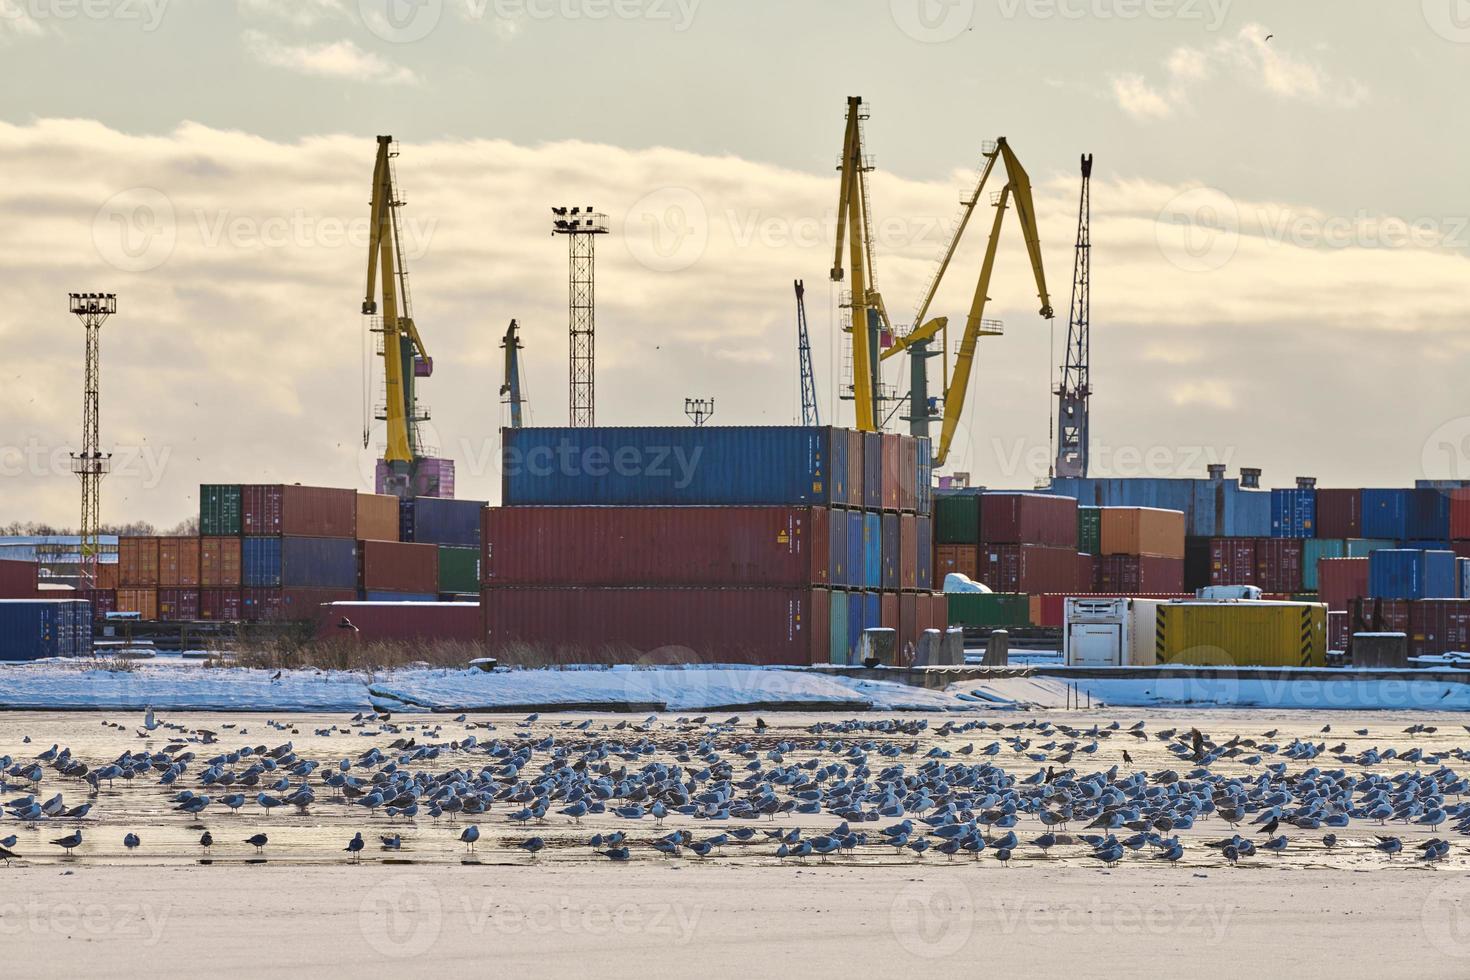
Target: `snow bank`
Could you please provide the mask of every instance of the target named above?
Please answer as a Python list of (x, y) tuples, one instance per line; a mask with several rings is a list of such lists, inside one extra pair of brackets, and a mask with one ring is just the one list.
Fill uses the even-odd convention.
[(129, 671), (90, 669), (79, 664), (53, 661), (0, 666), (0, 707), (10, 710), (87, 709), (142, 710), (151, 705), (154, 709), (184, 710), (358, 711), (370, 709), (364, 675), (345, 672), (284, 671), (278, 680), (267, 670), (141, 663)]

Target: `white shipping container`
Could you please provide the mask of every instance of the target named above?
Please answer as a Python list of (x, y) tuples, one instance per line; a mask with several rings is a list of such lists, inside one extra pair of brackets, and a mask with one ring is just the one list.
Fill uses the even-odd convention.
[(1071, 597), (1066, 600), (1064, 623), (1064, 662), (1070, 666), (1151, 666), (1156, 664), (1155, 641), (1156, 609), (1167, 600), (1128, 598), (1105, 598)]

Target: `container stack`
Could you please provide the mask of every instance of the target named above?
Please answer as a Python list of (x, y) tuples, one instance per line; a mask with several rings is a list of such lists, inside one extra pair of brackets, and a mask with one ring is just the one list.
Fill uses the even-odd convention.
[(428, 597), (452, 601), (474, 600), (478, 598), (480, 586), (480, 551), (481, 515), (488, 501), (447, 499), (436, 497), (420, 497), (399, 502), (399, 538), (402, 542), (434, 547), (434, 595)]
[(1182, 591), (1184, 580), (1185, 521), (1183, 512), (1153, 508), (1131, 507), (1109, 507), (1096, 510), (1099, 529), (1093, 585), (1094, 591), (1138, 596), (1156, 594), (1177, 594)]
[(502, 506), (484, 510), (481, 601), (484, 633), (493, 650), (529, 646), (571, 658), (780, 664), (849, 663), (864, 628), (886, 626), (898, 631), (901, 649), (911, 648), (922, 629), (943, 626), (942, 600), (933, 595), (927, 440), (828, 427), (505, 429)]

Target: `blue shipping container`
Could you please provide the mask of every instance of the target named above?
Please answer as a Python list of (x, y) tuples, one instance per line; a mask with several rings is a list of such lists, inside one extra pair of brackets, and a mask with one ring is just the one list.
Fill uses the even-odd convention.
[(881, 588), (887, 591), (897, 591), (901, 588), (900, 575), (900, 522), (899, 515), (895, 513), (882, 514), (882, 569)]
[(1118, 479), (1054, 479), (1051, 486), (1051, 492), (1076, 498), (1081, 505), (1107, 507), (1143, 507), (1180, 511), (1185, 515), (1186, 537), (1271, 537), (1271, 494), (1267, 491), (1240, 488), (1237, 480), (1150, 478), (1122, 478)]
[(248, 587), (273, 588), (356, 588), (358, 567), (356, 541), (349, 539), (281, 536), (277, 537), (246, 537), (242, 539), (241, 559), (243, 584)]
[(1424, 551), (1401, 549), (1381, 549), (1369, 555), (1369, 598), (1410, 600), (1419, 599), (1458, 598), (1459, 587), (1456, 554), (1446, 551)]
[(856, 662), (856, 655), (863, 628), (864, 616), (864, 593), (853, 591), (848, 593), (847, 616), (847, 660), (849, 664)]
[(829, 571), (831, 586), (836, 587), (847, 587), (851, 585), (847, 564), (848, 538), (847, 526), (849, 511), (833, 507), (830, 511), (829, 528)]
[(881, 515), (876, 513), (865, 513), (863, 522), (864, 588), (877, 589), (882, 588), (882, 526)]
[(881, 510), (883, 503), (882, 433), (872, 432), (864, 432), (863, 437), (863, 499), (862, 506), (866, 509)]
[(833, 437), (829, 429), (828, 442), (830, 454), (829, 481), (831, 485), (830, 494), (830, 503), (847, 505), (855, 502), (850, 499), (849, 474), (849, 445), (851, 440), (846, 437), (846, 430), (838, 430), (838, 437)]
[(814, 427), (679, 427), (524, 428), (503, 430), (502, 500), (505, 505), (563, 504), (638, 505), (826, 505), (833, 502), (829, 462), (830, 429)]
[(1271, 536), (1279, 538), (1315, 538), (1317, 497), (1315, 489), (1294, 489), (1276, 489), (1271, 491)]
[(1470, 599), (1470, 558), (1459, 558), (1457, 561), (1459, 592), (1459, 597)]
[(920, 591), (932, 591), (934, 586), (933, 575), (933, 539), (932, 516), (918, 516), (916, 523), (918, 541), (917, 586)]
[[(488, 503), (484, 501), (421, 497), (400, 502), (400, 540), (428, 544), (478, 547), (480, 543), (482, 511)], [(409, 519), (403, 519), (406, 511)]]
[(879, 592), (863, 592), (863, 628), (865, 629), (881, 627), (881, 600)]
[(866, 579), (866, 556), (864, 544), (865, 533), (864, 528), (864, 515), (857, 511), (849, 511), (847, 525), (847, 560), (849, 585), (854, 588), (861, 588)]
[(369, 590), (360, 590), (363, 600), (374, 602), (439, 602), (439, 597), (437, 593), (422, 594), (418, 593), (405, 593)]
[(1365, 489), (1362, 493), (1362, 533), (1365, 538), (1376, 538), (1402, 541), (1407, 537), (1408, 507), (1409, 491), (1397, 489)]
[(1448, 493), (1435, 489), (1417, 489), (1407, 492), (1407, 502), (1404, 538), (1411, 540), (1448, 542), (1450, 536), (1450, 509), (1451, 499)]
[(92, 652), (92, 617), (90, 603), (83, 600), (0, 599), (0, 661), (26, 661), (52, 657), (89, 656)]

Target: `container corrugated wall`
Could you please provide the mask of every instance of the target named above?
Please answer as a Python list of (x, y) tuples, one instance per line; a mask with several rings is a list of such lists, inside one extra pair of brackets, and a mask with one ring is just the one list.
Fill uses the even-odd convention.
[(482, 511), (486, 505), (485, 501), (430, 498), (417, 498), (400, 502), (400, 540), (426, 544), (465, 546), (480, 546)]
[(934, 501), (934, 518), (936, 522), (936, 542), (942, 544), (977, 544), (980, 540), (980, 507), (981, 495), (977, 493), (940, 494)]
[(1429, 599), (1458, 597), (1456, 554), (1450, 551), (1428, 551), (1397, 549), (1380, 549), (1369, 557), (1369, 597), (1386, 599)]
[(472, 602), (377, 602), (353, 601), (333, 603), (326, 608), (316, 635), (319, 640), (340, 640), (342, 631), (337, 626), (346, 617), (356, 628), (359, 642), (453, 641), (472, 642), (479, 638), (481, 616), (479, 604)]
[(238, 537), (211, 537), (200, 538), (200, 566), (199, 585), (205, 588), (238, 588), (242, 581), (242, 539)]
[(1308, 488), (1276, 489), (1271, 491), (1272, 526), (1271, 530), (1272, 536), (1282, 538), (1311, 538), (1317, 536), (1317, 490)]
[(199, 533), (204, 536), (221, 536), (240, 535), (242, 528), (242, 512), (241, 487), (237, 484), (205, 484), (200, 486), (200, 500)]
[(397, 496), (359, 493), (356, 498), (356, 533), (359, 540), (400, 541), (400, 502)]
[(347, 538), (356, 539), (356, 490), (273, 484), (248, 484), (241, 487), (242, 507), (242, 533), (246, 535), (282, 535)]
[(1157, 607), (1154, 636), (1157, 663), (1229, 666), (1325, 667), (1327, 606), (1316, 604), (1264, 603), (1183, 603), (1165, 603)]
[(1077, 502), (1071, 498), (1045, 494), (1010, 492), (990, 492), (983, 494), (980, 505), (981, 541), (986, 544), (1005, 545), (1043, 545), (1076, 551), (1078, 526), (1076, 510)]
[(159, 564), (158, 585), (162, 587), (198, 587), (200, 583), (201, 559), (200, 537), (164, 537), (159, 539)]
[(438, 595), (439, 548), (435, 545), (375, 540), (365, 540), (358, 543), (358, 557), (360, 572), (357, 582), (358, 587), (369, 592), (394, 592)]
[(356, 589), (358, 573), (357, 542), (351, 539), (299, 537), (246, 537), (242, 544), (242, 580), (244, 585), (251, 588)]
[[(1110, 507), (1098, 510), (1099, 518), (1098, 543), (1100, 550), (1086, 553), (1102, 555), (1145, 556), (1177, 559), (1184, 559), (1184, 513), (1177, 511), (1135, 507)], [(1083, 522), (1079, 516), (1079, 534)]]
[(882, 588), (882, 530), (881, 515), (877, 513), (865, 513), (863, 522), (864, 588), (877, 590)]
[(481, 587), (481, 549), (442, 545), (438, 549), (439, 593), (477, 594)]

